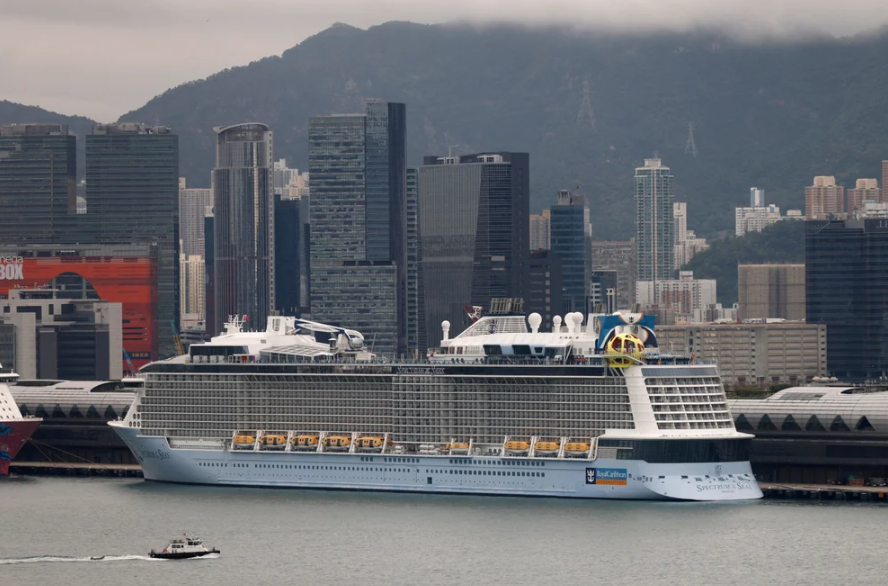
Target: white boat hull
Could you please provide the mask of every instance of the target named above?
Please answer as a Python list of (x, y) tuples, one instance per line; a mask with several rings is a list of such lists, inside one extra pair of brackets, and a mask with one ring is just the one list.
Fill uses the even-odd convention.
[(485, 456), (449, 456), (259, 451), (172, 448), (166, 438), (141, 435), (140, 430), (118, 421), (110, 424), (127, 444), (140, 462), (145, 480), (175, 483), (215, 485), (490, 495), (615, 499), (720, 501), (759, 499), (763, 495), (754, 479), (749, 462), (651, 464), (644, 461), (600, 458), (595, 460)]

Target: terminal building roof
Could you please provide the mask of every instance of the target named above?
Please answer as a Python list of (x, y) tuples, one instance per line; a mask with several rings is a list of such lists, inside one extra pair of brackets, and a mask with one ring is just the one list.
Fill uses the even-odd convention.
[(23, 380), (8, 386), (22, 414), (50, 419), (93, 419), (112, 420), (125, 415), (134, 399), (134, 393), (127, 389), (118, 381), (69, 381), (47, 380)]

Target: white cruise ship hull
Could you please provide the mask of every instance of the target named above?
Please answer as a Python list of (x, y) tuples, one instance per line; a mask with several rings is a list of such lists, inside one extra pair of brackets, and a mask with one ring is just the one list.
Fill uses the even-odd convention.
[(644, 461), (600, 458), (595, 460), (485, 456), (463, 456), (399, 455), (172, 448), (166, 438), (141, 435), (140, 430), (118, 421), (110, 424), (139, 459), (145, 480), (175, 483), (239, 486), (516, 496), (615, 499), (722, 501), (759, 499), (762, 495), (748, 462), (650, 464)]

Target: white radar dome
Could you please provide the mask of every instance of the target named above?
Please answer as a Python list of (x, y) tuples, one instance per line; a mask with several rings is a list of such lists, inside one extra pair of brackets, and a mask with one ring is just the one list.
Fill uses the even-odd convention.
[(542, 322), (542, 316), (538, 313), (531, 313), (528, 317), (528, 322), (531, 328), (533, 333), (537, 333), (540, 326)]

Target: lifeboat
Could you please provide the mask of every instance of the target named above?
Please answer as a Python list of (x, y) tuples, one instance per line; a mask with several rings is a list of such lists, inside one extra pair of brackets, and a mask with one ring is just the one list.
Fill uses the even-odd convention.
[(541, 455), (541, 456), (557, 454), (560, 448), (559, 442), (547, 441), (538, 441), (534, 447), (534, 451), (535, 455)]
[(255, 434), (252, 432), (241, 431), (236, 433), (232, 441), (233, 447), (236, 449), (252, 449), (256, 440)]
[(274, 450), (284, 450), (287, 442), (285, 434), (273, 433), (266, 433), (259, 439), (261, 449)]
[(467, 453), (469, 448), (469, 442), (454, 442), (452, 443), (447, 443), (443, 449), (452, 453), (459, 452)]
[(505, 450), (507, 454), (514, 455), (525, 455), (528, 453), (530, 446), (530, 442), (521, 440), (511, 440), (506, 442), (505, 446)]
[(297, 435), (291, 438), (291, 445), (293, 449), (302, 450), (315, 450), (319, 442), (319, 435), (306, 434), (308, 435)]
[(384, 445), (392, 446), (392, 440), (390, 439), (386, 442), (383, 437), (372, 436), (374, 437), (361, 437), (356, 440), (356, 447), (359, 451), (366, 452), (377, 452), (382, 451)]
[(346, 451), (349, 449), (351, 442), (351, 438), (348, 436), (326, 436), (323, 441), (324, 448), (330, 451)]
[(590, 443), (586, 442), (571, 441), (565, 444), (565, 454), (569, 457), (583, 457), (587, 456), (591, 447)]

